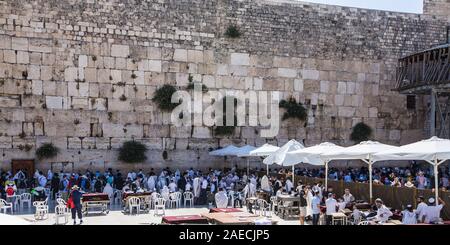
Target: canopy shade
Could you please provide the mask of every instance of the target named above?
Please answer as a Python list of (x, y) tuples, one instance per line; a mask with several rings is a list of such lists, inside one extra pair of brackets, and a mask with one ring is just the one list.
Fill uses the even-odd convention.
[(399, 147), (384, 144), (374, 141), (365, 141), (356, 145), (345, 148), (331, 152), (322, 154), (321, 156), (323, 159), (336, 160), (350, 160), (354, 159), (367, 160), (371, 160), (373, 154), (378, 153), (383, 151), (392, 150)]
[(369, 193), (370, 201), (372, 201), (373, 194), (372, 185), (372, 166), (374, 162), (373, 159), (373, 154), (384, 151), (398, 148), (399, 147), (383, 144), (378, 142), (372, 141), (365, 141), (353, 146), (348, 147), (343, 149), (334, 151), (329, 153), (322, 154), (322, 159), (335, 160), (357, 160), (355, 159), (361, 160), (368, 164), (369, 174)]
[[(438, 179), (438, 166), (450, 158), (450, 140), (446, 139), (441, 139), (435, 136), (429, 139), (406, 145), (393, 149), (384, 151), (373, 155), (374, 159), (379, 161), (384, 160), (423, 160), (433, 165), (434, 170), (434, 174), (435, 188), (439, 186)], [(435, 196), (436, 200), (435, 204), (438, 205), (439, 192), (435, 190)]]
[(221, 149), (216, 150), (209, 152), (209, 155), (218, 156), (236, 156), (239, 149), (239, 148), (233, 145), (228, 145), (228, 146)]
[(325, 162), (328, 162), (327, 158), (321, 159), (322, 154), (328, 153), (341, 150), (345, 148), (328, 142), (325, 142), (318, 145), (297, 150), (290, 152), (288, 152), (286, 158), (288, 162), (296, 162), (298, 163), (303, 162), (308, 163), (312, 165), (325, 165)]
[(240, 157), (247, 157), (251, 156), (250, 153), (252, 151), (256, 149), (256, 147), (248, 145), (244, 145), (246, 146), (243, 146), (239, 148), (238, 148), (237, 152), (237, 156)]
[(295, 140), (291, 140), (288, 142), (279, 149), (270, 155), (265, 159), (264, 159), (263, 163), (267, 165), (274, 164), (274, 163), (283, 166), (292, 166), (296, 164), (296, 162), (290, 161), (291, 162), (286, 162), (286, 155), (289, 151), (290, 152), (297, 150), (302, 149), (305, 147), (303, 145)]
[(373, 155), (373, 159), (377, 161), (390, 160), (422, 160), (434, 162), (436, 160), (445, 160), (450, 159), (450, 140), (446, 139), (442, 139), (437, 137), (432, 137), (432, 138), (414, 143), (406, 145), (396, 148), (380, 152)]
[(260, 147), (255, 149), (255, 150), (250, 151), (250, 155), (253, 156), (268, 156), (273, 153), (277, 151), (280, 147), (271, 145), (269, 144), (264, 144), (264, 145)]

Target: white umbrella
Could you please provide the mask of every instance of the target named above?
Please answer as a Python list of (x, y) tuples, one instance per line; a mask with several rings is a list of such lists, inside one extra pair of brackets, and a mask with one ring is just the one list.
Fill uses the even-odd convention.
[(15, 216), (11, 215), (3, 214), (0, 213), (0, 225), (30, 225), (31, 223), (22, 218)]
[(353, 146), (338, 150), (328, 153), (323, 154), (320, 156), (324, 159), (335, 160), (361, 160), (368, 164), (369, 170), (369, 193), (370, 201), (372, 201), (372, 166), (374, 162), (375, 162), (373, 158), (373, 154), (388, 150), (395, 149), (399, 147), (384, 144), (374, 141), (365, 141)]
[(248, 145), (244, 145), (246, 146), (243, 146), (239, 148), (238, 148), (237, 152), (237, 156), (240, 157), (246, 157), (253, 156), (250, 153), (258, 148), (256, 148), (256, 147)]
[(256, 147), (248, 145), (246, 145), (239, 148), (238, 147), (237, 154), (235, 154), (239, 157), (246, 157), (247, 159), (247, 175), (249, 175), (249, 162), (250, 152), (256, 149)]
[(288, 152), (286, 157), (289, 161), (301, 163), (302, 162), (308, 163), (312, 165), (325, 165), (325, 187), (327, 187), (328, 171), (328, 164), (330, 161), (330, 159), (326, 157), (321, 158), (323, 154), (344, 149), (345, 148), (328, 142), (325, 142), (320, 144), (310, 147), (305, 148), (291, 152)]
[(277, 151), (280, 147), (271, 145), (269, 144), (264, 144), (263, 146), (259, 147), (254, 150), (250, 151), (250, 155), (253, 156), (268, 156), (273, 153)]
[(402, 146), (394, 149), (384, 151), (373, 155), (373, 159), (377, 161), (388, 160), (422, 160), (426, 161), (431, 164), (434, 168), (435, 184), (435, 188), (436, 206), (438, 203), (438, 166), (450, 158), (450, 140), (446, 139), (441, 139), (437, 137), (432, 137), (432, 138), (414, 143)]
[(264, 158), (263, 163), (268, 165), (274, 163), (283, 166), (292, 166), (293, 172), (293, 181), (295, 184), (294, 176), (295, 178), (294, 171), (294, 167), (297, 163), (290, 161), (286, 161), (285, 162), (287, 153), (290, 152), (301, 149), (305, 148), (303, 145), (295, 140), (291, 140), (288, 142), (279, 149), (265, 159)]
[(218, 156), (236, 156), (237, 153), (239, 149), (240, 148), (233, 145), (229, 145), (221, 149), (216, 150), (209, 152), (209, 155)]
[[(264, 157), (268, 156), (278, 150), (281, 147), (271, 145), (269, 144), (264, 144), (264, 145), (250, 152), (250, 155), (253, 156), (259, 156)], [(267, 177), (269, 174), (269, 164), (266, 165), (267, 169)]]

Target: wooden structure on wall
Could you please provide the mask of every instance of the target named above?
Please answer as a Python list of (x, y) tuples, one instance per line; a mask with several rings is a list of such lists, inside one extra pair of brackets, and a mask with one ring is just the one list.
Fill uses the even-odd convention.
[(450, 43), (416, 53), (406, 57), (399, 59), (397, 70), (396, 83), (395, 90), (403, 94), (412, 95), (425, 95), (429, 97), (429, 102), (427, 114), (429, 125), (428, 134), (431, 136), (438, 136), (444, 138), (450, 138)]

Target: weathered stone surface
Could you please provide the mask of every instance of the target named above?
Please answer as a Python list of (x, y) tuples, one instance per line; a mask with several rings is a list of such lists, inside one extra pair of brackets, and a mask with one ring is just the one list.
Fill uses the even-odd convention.
[[(13, 158), (34, 157), (34, 148), (27, 154), (17, 148), (24, 144), (39, 145), (45, 142), (55, 142), (63, 151), (55, 161), (89, 162), (91, 158), (104, 160), (113, 167), (120, 166), (115, 150), (126, 140), (140, 140), (150, 148), (148, 166), (189, 166), (199, 163), (208, 163), (200, 166), (223, 166), (223, 161), (208, 155), (209, 150), (232, 143), (237, 145), (270, 143), (280, 145), (292, 138), (303, 140), (309, 145), (329, 140), (346, 146), (353, 125), (362, 120), (374, 128), (374, 139), (390, 144), (409, 143), (423, 137), (425, 102), (419, 99), (417, 112), (412, 113), (405, 110), (406, 97), (391, 91), (395, 83), (397, 58), (445, 42), (450, 4), (443, 0), (425, 0), (424, 15), (377, 11), (286, 1), (261, 1), (256, 4), (250, 0), (229, 0), (226, 8), (217, 0), (174, 1), (164, 7), (165, 15), (160, 14), (162, 1), (152, 0), (135, 6), (124, 0), (117, 0), (113, 9), (108, 1), (90, 1), (87, 13), (84, 1), (67, 1), (50, 6), (47, 0), (14, 1), (8, 0), (2, 2), (0, 17), (0, 148), (0, 169)], [(279, 91), (282, 99), (293, 97), (308, 109), (308, 122), (282, 122), (278, 136), (268, 139), (259, 138), (258, 127), (238, 127), (232, 136), (214, 137), (213, 128), (202, 126), (189, 126), (177, 127), (171, 124), (170, 113), (160, 111), (152, 99), (157, 88), (165, 84), (171, 84), (184, 91), (190, 76), (207, 86), (210, 91), (222, 90), (239, 91)], [(238, 24), (244, 35), (235, 39), (226, 38), (217, 33), (230, 21)], [(168, 153), (168, 159), (161, 158), (164, 150)], [(47, 166), (38, 161), (38, 168)], [(89, 13), (98, 13), (94, 19)], [(23, 132), (26, 138), (18, 137)]]

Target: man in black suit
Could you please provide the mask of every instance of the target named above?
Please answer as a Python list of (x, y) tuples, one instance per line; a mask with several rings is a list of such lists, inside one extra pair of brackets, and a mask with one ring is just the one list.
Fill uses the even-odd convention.
[(178, 189), (184, 192), (185, 191), (185, 187), (187, 182), (186, 177), (187, 179), (187, 174), (185, 173), (178, 181), (177, 185)]

